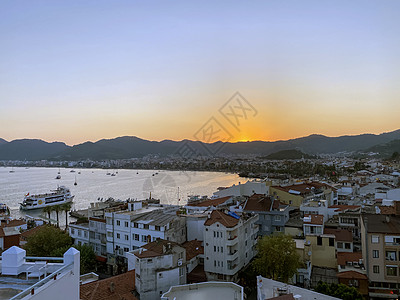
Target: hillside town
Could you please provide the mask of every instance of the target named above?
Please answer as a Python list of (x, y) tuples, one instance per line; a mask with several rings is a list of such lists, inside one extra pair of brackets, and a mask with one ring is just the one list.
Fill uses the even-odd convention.
[[(315, 292), (319, 284), (342, 284), (356, 289), (364, 299), (397, 299), (400, 289), (398, 281), (400, 264), (400, 175), (398, 162), (372, 160), (360, 162), (356, 160), (342, 159), (341, 165), (353, 170), (346, 175), (336, 176), (336, 182), (319, 177), (298, 178), (294, 177), (254, 179), (228, 187), (221, 187), (210, 197), (193, 195), (183, 205), (166, 205), (155, 199), (131, 200), (117, 200), (94, 202), (85, 210), (70, 212), (75, 217), (65, 229), (76, 246), (89, 245), (95, 254), (96, 262), (91, 273), (80, 275), (80, 283), (75, 287), (80, 294), (80, 299), (98, 299), (98, 293), (108, 293), (101, 299), (113, 299), (118, 295), (124, 299), (191, 299), (196, 292), (205, 295), (218, 291), (224, 299), (310, 299), (312, 293), (318, 294), (317, 299), (338, 299), (334, 297)], [(300, 266), (292, 277), (282, 283), (258, 274), (253, 275), (254, 262), (259, 250), (258, 244), (263, 237), (289, 235), (300, 261)], [(3, 276), (7, 256), (20, 253), (32, 237), (52, 222), (52, 218), (16, 219), (4, 216), (0, 228), (0, 246), (3, 250)], [(32, 271), (25, 271), (28, 278), (37, 276), (40, 283), (41, 273), (33, 267)]]

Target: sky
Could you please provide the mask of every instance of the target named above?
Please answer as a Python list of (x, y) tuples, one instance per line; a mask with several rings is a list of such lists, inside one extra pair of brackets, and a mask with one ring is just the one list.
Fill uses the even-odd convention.
[[(221, 139), (228, 137), (232, 141), (263, 140), (267, 141), (282, 140), (313, 134), (333, 136), (385, 132), (399, 129), (400, 95), (400, 2), (395, 0), (357, 1), (294, 1), (283, 0), (243, 1), (80, 1), (21, 1), (0, 1), (0, 137), (9, 140), (24, 138), (37, 138), (49, 141), (63, 141), (70, 145), (83, 142), (129, 135), (151, 140), (198, 139), (198, 133), (214, 121), (214, 128), (222, 129)], [(242, 97), (240, 101), (232, 97), (237, 91)], [(244, 103), (247, 109), (237, 108)]]

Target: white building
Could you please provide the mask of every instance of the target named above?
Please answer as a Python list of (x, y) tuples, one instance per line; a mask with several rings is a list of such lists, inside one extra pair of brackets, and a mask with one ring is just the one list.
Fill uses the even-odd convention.
[(82, 223), (78, 224), (74, 223), (70, 223), (68, 227), (69, 233), (69, 234), (74, 240), (74, 244), (79, 245), (89, 244), (89, 223)]
[(239, 271), (249, 263), (256, 253), (255, 249), (258, 227), (256, 223), (258, 220), (258, 215), (253, 215), (244, 213), (239, 217), (231, 212), (230, 215), (218, 210), (214, 210), (205, 222), (204, 241), (204, 269), (207, 275), (207, 280), (215, 280), (234, 281)]
[[(18, 247), (14, 246), (2, 253), (1, 268), (1, 288), (6, 288), (10, 291), (17, 291), (23, 289), (20, 293), (16, 292), (9, 297), (12, 299), (19, 299), (50, 300), (54, 299), (61, 300), (80, 300), (80, 253), (74, 247), (65, 252), (63, 258), (33, 257), (28, 257), (31, 262), (27, 262), (26, 251)], [(61, 262), (48, 262), (50, 261), (63, 261)]]
[(223, 197), (232, 196), (250, 196), (254, 194), (261, 194), (268, 195), (269, 193), (269, 186), (267, 186), (266, 182), (262, 181), (257, 181), (253, 180), (255, 181), (247, 181), (246, 183), (242, 184), (240, 183), (237, 185), (234, 184), (233, 186), (223, 189), (220, 190), (214, 193), (214, 196), (219, 198)]
[(145, 208), (141, 207), (141, 203), (136, 202), (130, 206), (128, 210), (122, 211), (106, 211), (107, 251), (108, 255), (115, 255), (125, 257), (125, 253), (139, 248), (146, 244), (159, 238), (180, 243), (186, 242), (186, 233), (185, 218), (177, 216), (176, 212), (178, 208), (177, 206), (149, 206)]
[(204, 299), (232, 300), (244, 300), (244, 288), (237, 284), (232, 282), (202, 282), (198, 283), (176, 286), (172, 286), (167, 293), (162, 295), (161, 300), (181, 300)]
[(106, 245), (107, 247), (106, 232), (106, 220), (102, 218), (90, 217), (89, 218), (89, 243), (93, 248), (94, 252), (99, 256), (105, 257), (107, 256), (107, 252)]
[(141, 248), (132, 252), (136, 256), (135, 269), (135, 286), (141, 300), (152, 300), (161, 297), (164, 293), (168, 291), (171, 286), (186, 284), (186, 252), (185, 248), (176, 243), (169, 241), (158, 239), (146, 245)]

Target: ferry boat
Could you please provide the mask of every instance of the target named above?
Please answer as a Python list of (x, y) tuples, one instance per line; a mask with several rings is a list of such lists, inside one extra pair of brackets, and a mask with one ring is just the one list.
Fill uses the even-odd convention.
[(72, 196), (69, 189), (64, 186), (59, 186), (56, 190), (52, 190), (51, 193), (33, 195), (29, 195), (29, 193), (25, 196), (24, 201), (20, 205), (20, 209), (25, 210), (29, 210), (47, 207), (47, 206), (51, 206), (69, 202), (72, 202), (74, 196)]

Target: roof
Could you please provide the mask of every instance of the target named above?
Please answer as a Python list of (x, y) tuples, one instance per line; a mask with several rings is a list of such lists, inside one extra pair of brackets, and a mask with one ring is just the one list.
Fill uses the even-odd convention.
[(355, 279), (366, 280), (369, 278), (366, 275), (353, 270), (349, 271), (346, 271), (338, 273), (337, 276), (338, 278), (349, 279)]
[(218, 210), (214, 210), (209, 216), (211, 216), (205, 221), (204, 225), (207, 226), (209, 226), (217, 222), (228, 228), (230, 228), (234, 227), (239, 223), (239, 219), (237, 219), (224, 213), (224, 212)]
[(177, 217), (175, 213), (173, 214), (166, 213), (161, 210), (155, 210), (147, 213), (141, 214), (132, 215), (131, 217), (131, 221), (139, 222), (144, 221), (146, 221), (146, 224), (150, 225), (159, 226), (164, 226), (168, 224), (173, 221)]
[(186, 260), (188, 261), (200, 254), (204, 254), (204, 247), (202, 246), (202, 242), (196, 239), (197, 240), (194, 240), (188, 241), (182, 244), (182, 248), (183, 246), (186, 250)]
[(80, 300), (117, 300), (121, 299), (130, 300), (138, 300), (132, 293), (135, 289), (135, 269), (122, 274), (105, 279), (84, 284), (80, 286)]
[(106, 223), (106, 220), (103, 218), (93, 217), (89, 217), (89, 220), (99, 222)]
[(339, 229), (329, 228), (325, 228), (324, 231), (325, 234), (331, 234), (335, 235), (336, 239), (336, 241), (353, 242), (353, 239), (352, 232), (346, 229)]
[[(304, 219), (303, 219), (304, 225), (305, 224), (322, 225), (323, 225), (323, 215), (311, 214), (306, 214)], [(307, 217), (309, 217), (311, 218), (311, 222), (307, 221), (304, 220)]]
[(34, 235), (42, 228), (48, 225), (44, 224), (44, 225), (38, 226), (35, 227), (26, 231), (21, 233), (21, 237), (24, 241), (25, 240)]
[(329, 208), (338, 208), (334, 211), (339, 211), (354, 210), (358, 209), (362, 206), (356, 205), (331, 205), (333, 206), (329, 206)]
[(292, 293), (290, 294), (284, 295), (276, 297), (270, 298), (267, 299), (269, 300), (295, 300), (295, 298), (294, 298)]
[(189, 204), (186, 206), (201, 207), (206, 207), (215, 206), (215, 207), (224, 203), (233, 197), (229, 196), (225, 196), (227, 197), (223, 197), (215, 199), (211, 199), (203, 201), (198, 203)]
[(161, 239), (156, 239), (155, 241), (148, 243), (141, 247), (143, 249), (139, 251), (134, 253), (138, 258), (147, 258), (156, 257), (162, 255), (166, 255), (165, 249), (168, 245), (177, 246), (181, 247), (178, 243)]
[(298, 195), (306, 195), (310, 193), (314, 190), (316, 189), (320, 189), (324, 188), (325, 189), (330, 188), (328, 189), (336, 190), (335, 188), (327, 184), (318, 182), (308, 182), (310, 183), (305, 183), (297, 184), (286, 186), (271, 186), (274, 188), (290, 193)]
[(15, 227), (0, 227), (0, 237), (10, 236), (19, 235), (21, 235), (20, 234), (19, 230)]
[(400, 217), (396, 216), (392, 216), (375, 214), (366, 214), (362, 216), (362, 217), (364, 224), (365, 225), (367, 221), (367, 224), (366, 229), (368, 233), (375, 233), (390, 234), (397, 233), (395, 234), (400, 234)]
[(246, 202), (244, 209), (246, 211), (270, 211), (271, 209), (272, 200), (271, 197), (260, 194), (255, 194), (251, 196), (250, 196)]
[(360, 259), (362, 259), (362, 252), (338, 252), (337, 255), (337, 261), (338, 265), (342, 265), (342, 266), (346, 265), (347, 262), (359, 262)]
[(393, 206), (379, 206), (380, 214), (385, 215), (394, 215), (396, 212), (395, 207)]
[(5, 227), (14, 227), (23, 225), (27, 224), (26, 221), (19, 219), (15, 219), (8, 221), (9, 222), (2, 225)]

